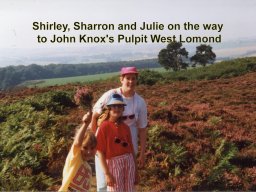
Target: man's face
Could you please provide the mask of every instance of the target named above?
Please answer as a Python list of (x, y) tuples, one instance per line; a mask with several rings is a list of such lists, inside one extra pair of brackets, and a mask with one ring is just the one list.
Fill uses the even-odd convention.
[(137, 75), (135, 74), (127, 74), (125, 75), (120, 77), (120, 82), (121, 80), (122, 87), (128, 90), (135, 90), (135, 89), (137, 82)]

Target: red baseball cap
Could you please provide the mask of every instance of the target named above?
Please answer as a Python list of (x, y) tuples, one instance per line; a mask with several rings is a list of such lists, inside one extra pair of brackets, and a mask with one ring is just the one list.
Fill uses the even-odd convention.
[(122, 74), (120, 75), (131, 74), (138, 74), (138, 72), (136, 68), (137, 67), (123, 67), (120, 72)]

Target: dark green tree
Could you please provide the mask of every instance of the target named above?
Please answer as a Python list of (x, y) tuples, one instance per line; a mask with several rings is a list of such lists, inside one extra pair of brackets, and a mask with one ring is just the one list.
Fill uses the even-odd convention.
[(166, 70), (173, 69), (174, 71), (178, 71), (181, 69), (186, 69), (188, 65), (184, 60), (186, 59), (184, 58), (188, 58), (188, 53), (185, 48), (182, 48), (182, 43), (180, 42), (172, 42), (167, 45), (166, 49), (162, 49), (159, 53), (158, 56), (158, 60), (159, 64), (163, 66)]
[(212, 47), (210, 45), (202, 44), (201, 45), (196, 47), (196, 54), (190, 58), (191, 62), (193, 62), (193, 66), (196, 66), (196, 64), (199, 64), (203, 66), (206, 66), (207, 63), (211, 63), (211, 64), (215, 61), (216, 55), (212, 50)]

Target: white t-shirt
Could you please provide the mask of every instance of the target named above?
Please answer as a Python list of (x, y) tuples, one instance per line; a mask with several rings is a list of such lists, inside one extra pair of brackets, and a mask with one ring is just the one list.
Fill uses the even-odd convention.
[(135, 118), (132, 119), (128, 118), (124, 121), (130, 128), (131, 133), (135, 152), (136, 154), (138, 151), (138, 128), (146, 128), (148, 122), (147, 119), (147, 111), (146, 104), (143, 98), (136, 93), (131, 97), (125, 97), (121, 92), (121, 88), (116, 88), (118, 89), (113, 89), (108, 91), (103, 94), (101, 98), (97, 101), (95, 105), (94, 104), (93, 112), (96, 112), (100, 114), (102, 113), (103, 106), (107, 103), (113, 93), (116, 93), (121, 94), (126, 104), (123, 114), (123, 116), (129, 116), (134, 114)]

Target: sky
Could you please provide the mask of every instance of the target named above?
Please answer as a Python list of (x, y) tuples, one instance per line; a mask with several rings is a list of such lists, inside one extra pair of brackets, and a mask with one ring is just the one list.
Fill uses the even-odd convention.
[[(1, 50), (52, 48), (67, 47), (71, 49), (74, 47), (84, 47), (92, 45), (78, 43), (74, 44), (39, 44), (37, 41), (37, 35), (43, 35), (49, 37), (53, 34), (62, 35), (62, 32), (54, 31), (36, 31), (32, 29), (32, 22), (46, 22), (50, 23), (55, 22), (62, 24), (69, 24), (70, 27), (74, 22), (95, 23), (131, 23), (136, 22), (139, 24), (145, 22), (149, 23), (154, 22), (162, 23), (166, 25), (170, 23), (176, 23), (181, 24), (188, 22), (201, 24), (206, 23), (214, 23), (223, 24), (223, 28), (221, 32), (189, 31), (160, 31), (159, 33), (168, 35), (169, 34), (181, 33), (185, 35), (216, 35), (221, 34), (224, 41), (248, 38), (255, 38), (256, 34), (256, 27), (255, 23), (256, 13), (256, 1), (250, 0), (180, 0), (110, 0), (77, 0), (75, 1), (69, 0), (1, 0), (0, 1), (0, 58), (5, 52)], [(72, 31), (64, 34), (69, 35), (75, 35), (83, 33), (94, 35), (115, 35), (120, 32), (116, 31)], [(138, 31), (127, 31), (121, 33), (130, 34), (135, 34), (139, 35), (143, 32)], [(149, 31), (143, 33), (153, 33)]]

